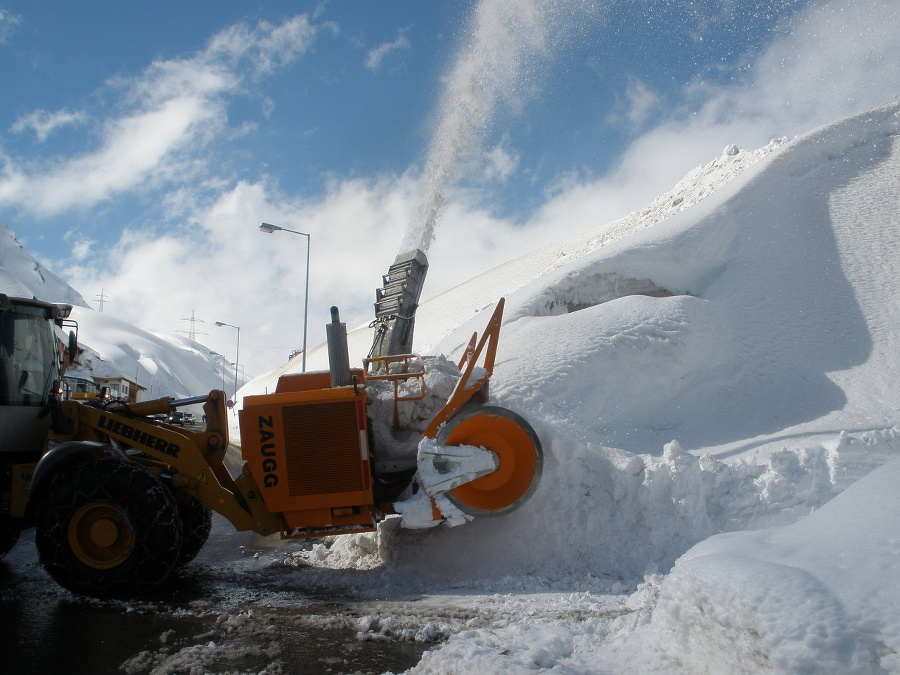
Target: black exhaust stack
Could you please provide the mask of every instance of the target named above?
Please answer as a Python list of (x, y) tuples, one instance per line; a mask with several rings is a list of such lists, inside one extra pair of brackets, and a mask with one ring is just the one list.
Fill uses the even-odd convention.
[(326, 332), (330, 374), (332, 387), (348, 386), (351, 382), (346, 325), (340, 321), (338, 308), (334, 305), (331, 309), (331, 323), (326, 324)]

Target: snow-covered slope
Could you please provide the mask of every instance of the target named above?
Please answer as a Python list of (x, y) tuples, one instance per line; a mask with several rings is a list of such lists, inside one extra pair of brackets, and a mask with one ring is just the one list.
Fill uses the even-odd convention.
[[(583, 439), (638, 452), (659, 452), (665, 442), (675, 438), (687, 449), (702, 451), (771, 434), (890, 426), (896, 420), (897, 398), (890, 390), (898, 374), (896, 332), (900, 311), (893, 297), (900, 266), (900, 251), (895, 244), (900, 221), (895, 106), (832, 125), (799, 138), (744, 173), (693, 208), (544, 275), (509, 297), (496, 394), (523, 401), (546, 419), (559, 419)], [(439, 346), (446, 350), (463, 341), (474, 321)]]
[(766, 668), (783, 673), (873, 673), (877, 663), (889, 673), (900, 670), (900, 586), (897, 582), (900, 523), (900, 459), (896, 459), (856, 483), (810, 516), (792, 525), (760, 531), (723, 534), (704, 541), (682, 557), (677, 568), (662, 585), (651, 628), (663, 649), (684, 663), (689, 671), (715, 668), (718, 672), (755, 673)]
[[(540, 423), (552, 457), (544, 488), (507, 529), (496, 527), (466, 547), (461, 536), (417, 552), (419, 565), (440, 561), (442, 569), (487, 557), (496, 570), (524, 558), (531, 570), (573, 568), (587, 574), (622, 573), (640, 561), (668, 570), (667, 555), (717, 531), (750, 528), (806, 513), (898, 451), (900, 309), (895, 296), (900, 263), (900, 107), (896, 104), (832, 124), (796, 139), (689, 210), (545, 275), (511, 295), (492, 394)], [(897, 656), (897, 540), (895, 462), (794, 528), (711, 539), (683, 557), (672, 576), (662, 581), (662, 599), (652, 616), (655, 630), (630, 643), (627, 655), (645, 660), (647, 652), (666, 655), (642, 672), (672, 664), (689, 672), (900, 672)], [(576, 629), (568, 631), (566, 658), (545, 660), (547, 666), (572, 664), (593, 672), (573, 647)], [(597, 664), (621, 657), (613, 641), (606, 652), (582, 648)], [(774, 452), (724, 464), (717, 460), (762, 447)], [(477, 320), (442, 341), (444, 350), (460, 344)], [(658, 460), (629, 453), (657, 453), (665, 439), (675, 439)], [(481, 635), (459, 644), (473, 655)], [(416, 672), (439, 672), (439, 656)], [(666, 297), (637, 295), (648, 288), (666, 290)], [(540, 635), (551, 649), (560, 637)]]
[(225, 357), (182, 335), (162, 333), (156, 334), (145, 331), (106, 314), (76, 307), (71, 316), (79, 323), (79, 344), (86, 349), (80, 360), (81, 366), (72, 369), (70, 373), (101, 377), (125, 377), (147, 388), (141, 400), (166, 396), (181, 398), (205, 394), (214, 389), (230, 389), (234, 379), (233, 368)]
[(0, 293), (17, 297), (36, 298), (49, 302), (56, 302), (88, 307), (81, 295), (31, 256), (17, 240), (15, 234), (0, 222)]
[(92, 377), (125, 377), (146, 388), (143, 398), (170, 396), (180, 398), (204, 394), (234, 381), (234, 370), (226, 358), (185, 337), (174, 334), (154, 334), (123, 322), (109, 315), (91, 310), (80, 294), (33, 258), (19, 243), (8, 228), (0, 223), (0, 293), (21, 297), (35, 297), (45, 301), (71, 304), (74, 308), (72, 316), (79, 324), (79, 346), (85, 350), (80, 360), (81, 365), (71, 369), (68, 374)]

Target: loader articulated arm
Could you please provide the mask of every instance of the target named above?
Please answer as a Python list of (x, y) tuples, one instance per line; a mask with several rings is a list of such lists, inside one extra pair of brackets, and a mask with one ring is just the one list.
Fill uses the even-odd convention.
[[(501, 297), (488, 324), (479, 341), (477, 334), (473, 334), (458, 365), (462, 375), (446, 404), (433, 418), (423, 434), (425, 438), (433, 439), (441, 426), (447, 422), (461, 407), (486, 385), (493, 372), (505, 300)], [(475, 370), (481, 361), (481, 368)]]
[[(71, 424), (71, 434), (55, 435), (58, 441), (89, 441), (128, 451), (130, 459), (144, 465), (157, 475), (166, 475), (171, 484), (227, 518), (240, 531), (250, 530), (266, 535), (278, 530), (278, 519), (267, 511), (257, 495), (258, 490), (250, 477), (243, 475), (234, 480), (223, 463), (229, 441), (224, 392), (215, 390), (206, 395), (185, 399), (164, 398), (132, 404), (119, 402), (101, 403), (77, 401), (62, 402), (63, 413)], [(180, 406), (203, 403), (207, 429), (203, 431), (190, 430), (155, 420), (149, 416), (170, 412)]]

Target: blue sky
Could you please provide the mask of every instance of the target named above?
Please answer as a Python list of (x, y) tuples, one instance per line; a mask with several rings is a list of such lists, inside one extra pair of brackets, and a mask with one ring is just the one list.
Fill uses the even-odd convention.
[(261, 220), (311, 234), (310, 343), (318, 341), (330, 305), (338, 304), (350, 324), (369, 320), (375, 287), (428, 204), (439, 204), (426, 295), (433, 295), (519, 253), (617, 218), (643, 205), (731, 143), (753, 150), (775, 137), (792, 136), (845, 115), (896, 100), (900, 86), (897, 0), (860, 3), (849, 0), (532, 0), (333, 2), (142, 1), (77, 3), (0, 0), (0, 218), (29, 250), (91, 301), (104, 289), (110, 313), (152, 330), (181, 330), (192, 311), (208, 324), (200, 341), (226, 354), (231, 337), (210, 326), (217, 320), (242, 326), (251, 372), (273, 367), (298, 343), (296, 327), (304, 288), (305, 239), (257, 232)]

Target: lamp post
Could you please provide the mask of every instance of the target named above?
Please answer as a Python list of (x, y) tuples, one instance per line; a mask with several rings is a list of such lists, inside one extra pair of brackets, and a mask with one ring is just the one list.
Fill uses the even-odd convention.
[(240, 380), (239, 380), (241, 387), (245, 383), (247, 379), (245, 366), (246, 365), (242, 364), (235, 363), (233, 364), (240, 375)]
[(235, 392), (233, 402), (236, 404), (238, 385), (238, 371), (239, 355), (240, 333), (240, 327), (220, 321), (216, 321), (215, 324), (218, 327), (226, 326), (234, 328), (237, 330), (237, 342), (236, 351), (235, 372)]
[(307, 238), (306, 277), (304, 308), (303, 343), (302, 350), (302, 372), (306, 372), (307, 340), (308, 298), (309, 292), (309, 278), (310, 256), (311, 238), (310, 234), (292, 230), (267, 223), (262, 223), (259, 227), (260, 231), (271, 234), (277, 231), (281, 231), (293, 233)]

